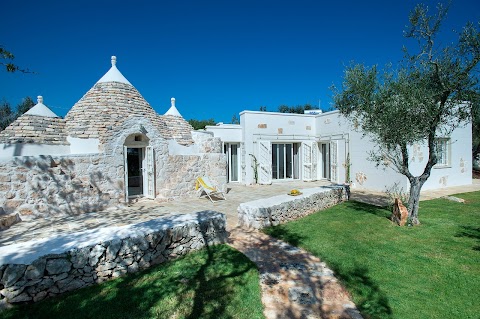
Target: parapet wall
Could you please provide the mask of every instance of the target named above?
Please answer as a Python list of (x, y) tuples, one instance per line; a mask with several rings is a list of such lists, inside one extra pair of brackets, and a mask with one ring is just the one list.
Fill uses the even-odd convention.
[(303, 217), (310, 214), (327, 208), (335, 205), (348, 199), (347, 189), (342, 186), (326, 186), (299, 190), (303, 193), (299, 196), (281, 195), (239, 204), (238, 210), (239, 226), (243, 227), (259, 229), (266, 227), (273, 226)]
[(34, 302), (69, 291), (75, 290), (147, 268), (212, 244), (225, 243), (227, 238), (225, 215), (217, 212), (204, 211), (191, 214), (175, 215), (126, 226), (97, 229), (34, 241), (0, 247), (0, 298), (9, 303)]

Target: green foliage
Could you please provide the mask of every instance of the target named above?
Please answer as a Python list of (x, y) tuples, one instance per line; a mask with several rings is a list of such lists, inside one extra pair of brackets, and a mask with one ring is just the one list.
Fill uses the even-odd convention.
[(294, 106), (280, 105), (278, 108), (278, 112), (283, 113), (291, 113), (304, 114), (304, 111), (313, 109), (312, 105), (307, 103), (308, 104)]
[(390, 208), (391, 207), (393, 207), (396, 198), (400, 199), (403, 203), (407, 203), (409, 199), (409, 194), (404, 190), (405, 189), (398, 184), (400, 183), (395, 182), (392, 186), (385, 191), (386, 196), (387, 195)]
[(480, 271), (479, 264), (480, 242), (480, 192), (456, 195), (466, 200), (465, 204), (440, 199), (421, 202), (424, 227), (398, 227), (386, 218), (392, 213), (387, 209), (352, 201), (344, 203), (293, 222), (267, 229), (267, 233), (305, 249), (322, 259), (332, 269), (348, 290), (365, 318), (398, 319), (459, 318), (477, 319), (480, 312), (480, 305), (477, 294), (471, 292), (480, 291)]
[(32, 108), (35, 104), (35, 103), (31, 97), (27, 96), (27, 97), (23, 99), (21, 103), (17, 105), (17, 117), (23, 114)]
[(10, 103), (9, 103), (5, 100), (3, 100), (0, 105), (0, 131), (3, 131), (8, 125), (14, 121), (15, 117), (15, 115), (12, 110), (11, 107)]
[[(469, 22), (460, 34), (458, 43), (441, 47), (436, 41), (443, 20), (448, 10), (439, 4), (437, 14), (429, 15), (428, 7), (419, 4), (409, 15), (410, 27), (405, 33), (406, 38), (412, 38), (418, 42), (419, 51), (412, 55), (404, 48), (405, 58), (395, 70), (390, 65), (382, 71), (377, 70), (377, 66), (367, 67), (361, 64), (351, 65), (346, 69), (341, 89), (333, 88), (335, 105), (352, 123), (354, 128), (369, 136), (379, 147), (369, 155), (379, 165), (388, 165), (407, 177), (411, 185), (410, 192), (409, 212), (416, 220), (418, 211), (418, 200), (421, 188), (430, 175), (431, 168), (437, 163), (434, 139), (438, 136), (447, 136), (456, 128), (463, 125), (470, 119), (473, 102), (477, 100), (480, 93), (478, 75), (478, 64), (480, 60), (480, 23), (476, 26)], [(429, 149), (428, 160), (421, 175), (415, 176), (410, 172), (408, 147), (414, 143), (426, 142)]]
[(47, 318), (51, 319), (56, 318), (165, 318), (263, 318), (257, 267), (241, 253), (226, 245), (218, 245), (196, 252), (190, 253), (180, 259), (153, 267), (142, 272), (69, 293), (37, 303), (15, 307), (0, 313), (0, 318)]
[(347, 153), (346, 159), (346, 163), (345, 161), (344, 165), (346, 171), (345, 174), (345, 183), (351, 183), (351, 166), (350, 153)]
[(478, 99), (474, 105), (473, 104), (472, 111), (472, 152), (473, 158), (479, 157), (480, 159), (480, 102)]
[(265, 106), (260, 106), (259, 109), (259, 111), (263, 112), (267, 112), (267, 107)]
[(2, 131), (9, 125), (13, 122), (20, 116), (26, 112), (35, 105), (31, 97), (27, 97), (22, 100), (22, 102), (17, 105), (16, 112), (13, 112), (10, 103), (5, 100), (2, 101), (0, 105), (0, 131)]
[(13, 63), (13, 61), (15, 57), (12, 53), (8, 51), (1, 46), (0, 47), (0, 65), (4, 66), (6, 71), (11, 73), (16, 72), (29, 73), (33, 73), (27, 69), (21, 69), (20, 67)]
[(240, 121), (236, 115), (235, 113), (232, 117), (231, 124), (240, 124)]
[(252, 154), (248, 154), (252, 157), (253, 161), (252, 165), (250, 166), (252, 167), (254, 172), (254, 176), (255, 184), (259, 183), (258, 182), (258, 170), (259, 164), (257, 158)]
[(187, 120), (194, 129), (195, 130), (204, 130), (207, 125), (212, 126), (216, 124), (215, 120), (213, 118), (206, 120), (199, 120), (193, 119)]

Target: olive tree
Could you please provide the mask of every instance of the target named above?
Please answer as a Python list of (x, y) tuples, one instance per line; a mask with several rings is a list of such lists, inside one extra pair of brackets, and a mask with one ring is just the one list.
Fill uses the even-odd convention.
[(13, 63), (15, 56), (10, 52), (0, 45), (0, 66), (3, 66), (7, 72), (15, 72), (30, 73), (34, 73), (27, 69), (23, 69), (21, 68), (17, 65)]
[[(370, 154), (370, 159), (381, 165), (389, 166), (406, 177), (410, 183), (409, 198), (407, 207), (411, 224), (419, 224), (418, 212), (420, 192), (438, 159), (436, 137), (449, 135), (454, 129), (467, 123), (471, 117), (472, 104), (479, 96), (478, 67), (480, 59), (480, 41), (479, 24), (468, 23), (458, 35), (458, 43), (442, 46), (436, 42), (440, 28), (448, 10), (440, 4), (434, 14), (430, 14), (428, 7), (418, 4), (409, 15), (410, 24), (405, 33), (406, 37), (417, 41), (418, 51), (412, 54), (404, 47), (404, 58), (395, 69), (390, 65), (381, 70), (375, 66), (369, 67), (359, 64), (353, 64), (346, 68), (341, 89), (333, 87), (335, 107), (352, 123), (354, 128), (371, 138), (378, 146)], [(428, 159), (420, 175), (416, 176), (411, 172), (409, 160), (409, 150), (414, 143), (425, 143), (428, 148)]]

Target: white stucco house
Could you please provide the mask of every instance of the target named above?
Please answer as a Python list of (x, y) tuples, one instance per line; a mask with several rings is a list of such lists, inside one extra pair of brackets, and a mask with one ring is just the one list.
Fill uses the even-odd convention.
[[(228, 161), (227, 177), (229, 182), (248, 184), (255, 183), (254, 165), (255, 157), (258, 162), (258, 182), (264, 184), (293, 180), (313, 181), (323, 179), (338, 183), (346, 183), (347, 165), (347, 155), (350, 159), (350, 179), (353, 187), (384, 191), (396, 185), (406, 191), (410, 187), (406, 177), (396, 172), (391, 167), (376, 167), (375, 163), (368, 160), (368, 154), (375, 146), (369, 139), (353, 129), (347, 120), (338, 111), (324, 112), (313, 110), (306, 114), (293, 114), (269, 112), (246, 111), (240, 112), (240, 125), (221, 123), (215, 126), (207, 126), (206, 130), (222, 140), (224, 151), (227, 155)], [(457, 129), (448, 136), (438, 136), (440, 162), (433, 168), (431, 176), (423, 187), (423, 191), (451, 186), (472, 184), (471, 146), (472, 140), (471, 123), (462, 127)], [(429, 156), (427, 146), (419, 144), (411, 147), (410, 167), (413, 174), (420, 175)]]

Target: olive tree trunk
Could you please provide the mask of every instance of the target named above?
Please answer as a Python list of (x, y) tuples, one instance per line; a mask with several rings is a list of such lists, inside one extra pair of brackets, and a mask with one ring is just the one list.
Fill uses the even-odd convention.
[(417, 177), (409, 178), (410, 182), (410, 188), (408, 206), (407, 208), (409, 216), (409, 223), (416, 225), (420, 224), (418, 216), (420, 196), (421, 189), (426, 180), (421, 178), (421, 176)]

